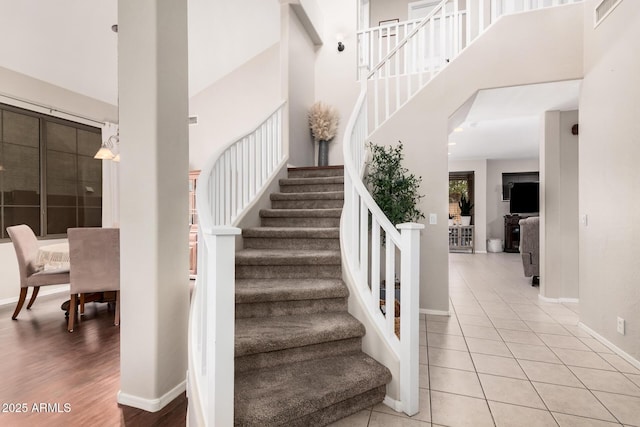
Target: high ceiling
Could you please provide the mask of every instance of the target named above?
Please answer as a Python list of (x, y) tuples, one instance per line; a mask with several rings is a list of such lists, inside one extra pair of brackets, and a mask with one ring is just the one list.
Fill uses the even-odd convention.
[(3, 40), (0, 44), (0, 65), (21, 73), (112, 104), (117, 104), (117, 34), (111, 31), (111, 26), (117, 22), (117, 0), (58, 0), (54, 1), (40, 0), (0, 0), (0, 34)]
[[(462, 108), (460, 114), (455, 114), (450, 126), (452, 130), (449, 136), (450, 160), (538, 158), (539, 153), (539, 143), (541, 136), (540, 124), (543, 112), (552, 110), (567, 111), (577, 109), (580, 86), (580, 80), (569, 81), (482, 90)], [(454, 127), (459, 131), (453, 131)]]
[[(0, 0), (0, 35), (3, 41), (0, 45), (0, 66), (112, 104), (117, 104), (117, 34), (111, 31), (111, 26), (117, 23), (117, 0)], [(201, 90), (279, 40), (279, 0), (246, 0), (239, 2), (216, 0), (188, 0), (189, 12), (189, 83), (191, 95)]]

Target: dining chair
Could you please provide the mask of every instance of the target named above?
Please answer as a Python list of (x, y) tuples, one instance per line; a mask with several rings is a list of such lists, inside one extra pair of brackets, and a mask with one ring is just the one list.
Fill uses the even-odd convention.
[(70, 297), (68, 331), (72, 333), (75, 325), (78, 299), (78, 294), (93, 293), (109, 291), (116, 291), (116, 299), (114, 325), (118, 325), (120, 309), (119, 299), (120, 277), (120, 257), (119, 228), (97, 228), (87, 227), (85, 228), (71, 228), (67, 230), (69, 244), (70, 266)]
[(34, 287), (27, 308), (31, 308), (35, 301), (41, 286), (52, 285), (66, 284), (70, 282), (69, 268), (65, 268), (46, 270), (41, 266), (37, 265), (38, 246), (38, 242), (35, 234), (28, 225), (23, 224), (6, 228), (15, 250), (19, 267), (21, 291), (17, 305), (12, 317), (13, 321), (16, 319), (24, 304), (27, 295), (28, 287)]

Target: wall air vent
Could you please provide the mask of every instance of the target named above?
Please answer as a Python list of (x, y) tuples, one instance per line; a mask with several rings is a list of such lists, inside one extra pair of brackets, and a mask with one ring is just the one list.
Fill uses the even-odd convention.
[(622, 0), (602, 0), (599, 5), (595, 8), (595, 12), (594, 16), (595, 20), (594, 27), (598, 26), (613, 10), (616, 6), (622, 2)]
[(188, 124), (190, 125), (194, 125), (198, 124), (198, 116), (189, 116), (188, 120)]

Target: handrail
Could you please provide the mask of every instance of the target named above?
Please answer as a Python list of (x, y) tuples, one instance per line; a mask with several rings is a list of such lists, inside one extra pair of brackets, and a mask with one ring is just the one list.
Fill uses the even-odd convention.
[[(398, 225), (399, 232), (384, 214), (375, 202), (361, 179), (366, 165), (366, 148), (364, 143), (367, 135), (366, 91), (362, 91), (346, 127), (343, 146), (345, 169), (345, 200), (341, 230), (341, 240), (345, 245), (345, 262), (348, 272), (355, 282), (356, 296), (372, 321), (379, 334), (400, 362), (399, 388), (400, 392), (399, 408), (411, 416), (419, 411), (419, 363), (418, 359), (419, 333), (419, 234), (424, 225), (412, 223)], [(380, 304), (382, 276), (381, 249), (384, 245), (384, 304)], [(396, 252), (400, 253), (399, 278), (396, 260)], [(400, 318), (400, 335), (396, 331), (396, 317)], [(397, 278), (400, 284), (400, 299), (396, 295)], [(395, 311), (399, 303), (400, 312)]]
[(283, 129), (283, 112), (286, 102), (280, 102), (271, 114), (248, 132), (226, 144), (215, 152), (200, 173), (196, 190), (196, 203), (199, 221), (198, 238), (198, 272), (189, 315), (188, 352), (188, 393), (189, 399), (188, 418), (193, 425), (206, 426), (218, 426), (234, 425), (234, 392), (235, 246), (235, 236), (241, 232), (236, 226), (242, 217), (259, 198), (287, 161), (286, 133)]
[[(235, 138), (214, 152), (214, 153), (202, 169), (198, 179), (196, 190), (197, 208), (199, 219), (199, 227), (208, 230), (217, 225), (229, 225), (242, 215), (243, 211), (249, 204), (248, 202), (244, 203), (233, 215), (215, 215), (201, 217), (199, 212), (214, 212), (214, 202), (223, 203), (227, 200), (219, 200), (215, 199), (215, 190), (221, 190), (211, 185), (211, 182), (204, 182), (204, 178), (212, 179), (213, 175), (216, 171), (216, 165), (225, 153), (229, 153), (234, 146), (240, 142), (249, 140), (249, 144), (252, 137), (263, 137), (258, 133), (275, 118), (281, 126), (282, 118), (282, 110), (287, 101), (281, 101), (272, 109), (273, 113), (249, 129), (251, 130)], [(254, 182), (248, 182), (251, 193), (247, 196), (255, 195), (255, 192), (260, 190), (254, 187), (256, 180), (262, 178), (255, 175), (249, 175), (249, 179), (254, 179)], [(276, 154), (280, 161), (284, 151), (281, 145), (279, 150)], [(262, 162), (253, 166), (266, 166)], [(280, 132), (283, 130), (279, 127), (276, 131)], [(281, 134), (276, 137), (282, 138)], [(219, 175), (218, 179), (223, 178)]]

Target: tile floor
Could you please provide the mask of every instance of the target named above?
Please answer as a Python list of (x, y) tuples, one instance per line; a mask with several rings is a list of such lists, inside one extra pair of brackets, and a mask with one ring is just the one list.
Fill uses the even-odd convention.
[(516, 426), (533, 426), (587, 427), (624, 425), (640, 427), (640, 371), (577, 326), (579, 319), (578, 304), (562, 304), (543, 302), (538, 299), (538, 288), (530, 287), (530, 280), (522, 276), (522, 266), (519, 254), (450, 254), (450, 283), (451, 317), (426, 315), (421, 317), (420, 378), (420, 412), (411, 418), (398, 413), (381, 404), (334, 423), (333, 427)]

